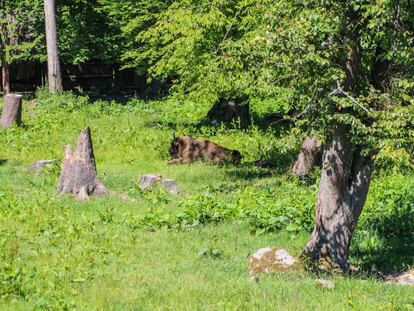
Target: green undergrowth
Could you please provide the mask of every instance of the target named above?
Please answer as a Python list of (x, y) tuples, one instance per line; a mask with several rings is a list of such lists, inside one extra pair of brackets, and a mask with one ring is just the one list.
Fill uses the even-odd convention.
[[(268, 309), (278, 305), (282, 309), (357, 309), (364, 310), (413, 309), (412, 289), (389, 286), (370, 279), (334, 278), (339, 288), (329, 292), (315, 287), (312, 275), (300, 271), (264, 278), (260, 285), (249, 284), (246, 272), (247, 257), (254, 249), (271, 245), (284, 247), (294, 254), (299, 254), (313, 226), (318, 171), (310, 181), (300, 181), (287, 173), (300, 144), (301, 134), (294, 129), (262, 130), (255, 126), (248, 130), (222, 126), (212, 127), (200, 121), (207, 111), (195, 103), (170, 100), (147, 102), (132, 99), (125, 105), (99, 100), (92, 103), (89, 99), (68, 93), (51, 97), (40, 92), (37, 99), (24, 102), (23, 127), (0, 132), (0, 309), (114, 309), (192, 309)], [(363, 274), (397, 272), (414, 265), (414, 180), (411, 172), (380, 172), (375, 177), (352, 244), (352, 262), (361, 267)], [(111, 195), (78, 202), (71, 197), (58, 195), (57, 188), (61, 160), (65, 144), (74, 144), (79, 133), (86, 125), (91, 127), (98, 172), (101, 180), (111, 191)], [(211, 139), (227, 147), (240, 150), (244, 157), (241, 165), (214, 166), (207, 163), (167, 166), (168, 149), (173, 133)], [(173, 196), (160, 187), (144, 193), (138, 186), (138, 178), (144, 173), (159, 173), (166, 177), (176, 179), (181, 189), (181, 195)], [(42, 159), (57, 159), (59, 163), (46, 168), (39, 176), (28, 170), (31, 162)], [(252, 166), (252, 162), (258, 158), (275, 164), (276, 169), (263, 169)]]

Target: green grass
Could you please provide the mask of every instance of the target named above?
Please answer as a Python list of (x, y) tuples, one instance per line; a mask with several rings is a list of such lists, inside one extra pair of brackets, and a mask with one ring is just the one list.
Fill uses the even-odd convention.
[[(281, 136), (255, 128), (249, 131), (201, 126), (196, 122), (205, 112), (194, 104), (132, 101), (126, 106), (101, 102), (89, 105), (86, 99), (68, 94), (51, 98), (41, 93), (37, 102), (25, 102), (24, 126), (0, 132), (0, 267), (0, 310), (63, 309), (94, 310), (391, 310), (414, 310), (414, 288), (387, 285), (372, 278), (347, 278), (336, 276), (322, 276), (336, 281), (335, 290), (323, 290), (313, 283), (318, 276), (302, 271), (289, 272), (262, 277), (259, 284), (249, 283), (247, 271), (248, 256), (256, 249), (268, 246), (284, 247), (296, 256), (306, 242), (312, 223), (316, 183), (306, 184), (284, 174), (301, 140), (294, 132), (286, 132)], [(353, 260), (367, 265), (391, 259), (392, 268), (402, 269), (412, 264), (411, 236), (407, 235), (407, 244), (401, 252), (404, 256), (390, 255), (388, 246), (376, 241), (385, 235), (372, 224), (393, 221), (393, 227), (405, 230), (410, 224), (408, 214), (411, 202), (409, 176), (394, 176), (376, 180), (357, 239)], [(26, 169), (33, 161), (41, 159), (61, 159), (65, 143), (74, 144), (78, 133), (86, 126), (91, 126), (98, 171), (103, 182), (115, 195), (78, 202), (70, 196), (60, 197), (56, 190), (60, 166), (50, 167), (38, 176)], [(241, 167), (201, 164), (166, 166), (168, 145), (173, 132), (210, 138), (231, 148), (238, 149), (246, 156)], [(137, 186), (137, 180), (143, 173), (158, 173), (177, 180), (183, 192), (177, 198), (158, 188), (149, 193), (142, 193)], [(254, 168), (247, 163), (259, 158), (269, 159), (279, 166), (276, 172)], [(368, 251), (388, 250), (387, 258), (370, 257)], [(374, 218), (387, 215), (391, 218)]]

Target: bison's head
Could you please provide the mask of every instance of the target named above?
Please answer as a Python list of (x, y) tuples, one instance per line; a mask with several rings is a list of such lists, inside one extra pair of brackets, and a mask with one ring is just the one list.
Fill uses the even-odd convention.
[(171, 158), (178, 158), (179, 156), (179, 145), (178, 138), (174, 136), (170, 146), (169, 151)]

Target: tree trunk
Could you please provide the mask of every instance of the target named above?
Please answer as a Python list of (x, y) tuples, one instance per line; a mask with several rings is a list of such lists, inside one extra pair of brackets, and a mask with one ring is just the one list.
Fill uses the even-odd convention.
[[(349, 269), (348, 256), (351, 239), (367, 197), (373, 168), (373, 160), (369, 157), (362, 156), (361, 152), (351, 144), (350, 135), (350, 128), (344, 125), (333, 123), (332, 126), (334, 130), (329, 143), (325, 148), (322, 160), (322, 170), (316, 206), (316, 217), (314, 230), (307, 244), (302, 253), (302, 257), (309, 258), (314, 262), (318, 262), (323, 270), (337, 270), (347, 273)], [(343, 42), (345, 46), (350, 46), (346, 57), (341, 64), (345, 75), (341, 88), (345, 91), (352, 91), (358, 82), (359, 64), (361, 56), (361, 48), (359, 44), (358, 26), (359, 16), (351, 10), (344, 15), (347, 22)]]
[(55, 0), (44, 0), (45, 19), (46, 35), (47, 50), (48, 60), (48, 77), (49, 91), (52, 93), (60, 92), (63, 90), (61, 72), (59, 58), (58, 54), (57, 35), (56, 21), (55, 10)]
[(8, 128), (12, 126), (14, 124), (20, 125), (21, 121), (22, 105), (22, 95), (16, 94), (7, 94), (4, 98), (4, 105), (2, 115), (0, 122), (0, 127), (4, 128)]
[(354, 150), (350, 142), (347, 129), (343, 126), (338, 126), (332, 139), (324, 151), (322, 165), (322, 173), (316, 207), (316, 221), (314, 230), (302, 254), (303, 257), (308, 257), (315, 261), (319, 261), (321, 269), (326, 270), (338, 269), (344, 272), (349, 272), (348, 254), (351, 238), (363, 207), (367, 196), (373, 167), (373, 162), (371, 158), (362, 156), (358, 150)]
[(250, 111), (249, 104), (242, 101), (244, 100), (240, 98), (236, 98), (231, 100), (221, 99), (214, 104), (207, 114), (207, 118), (211, 121), (222, 122), (229, 124), (233, 122), (240, 122), (240, 128), (245, 129), (249, 127), (251, 123), (250, 116)]
[(59, 190), (61, 194), (69, 193), (73, 193), (78, 199), (83, 200), (88, 199), (89, 195), (96, 194), (98, 195), (107, 193), (106, 189), (98, 179), (90, 131), (89, 127), (81, 132), (77, 141), (77, 148), (74, 154), (70, 145), (66, 145), (64, 158), (62, 162), (62, 166), (59, 184)]
[(4, 61), (2, 63), (2, 87), (3, 95), (9, 94), (11, 92), (10, 85), (10, 84), (9, 65)]
[(321, 142), (318, 137), (306, 137), (302, 145), (297, 159), (292, 169), (293, 173), (297, 176), (302, 178), (306, 178), (310, 173), (314, 166), (321, 160), (322, 150)]

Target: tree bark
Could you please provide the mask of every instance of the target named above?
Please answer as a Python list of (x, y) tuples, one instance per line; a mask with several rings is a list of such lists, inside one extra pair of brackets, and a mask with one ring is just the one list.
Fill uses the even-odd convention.
[(321, 160), (322, 152), (322, 147), (321, 142), (318, 137), (306, 137), (301, 147), (298, 157), (293, 166), (292, 171), (295, 175), (302, 178), (306, 178), (310, 173), (314, 166)]
[(98, 195), (107, 193), (106, 189), (98, 179), (90, 130), (89, 127), (82, 131), (78, 138), (76, 150), (74, 154), (70, 145), (65, 145), (65, 154), (62, 163), (62, 167), (59, 182), (59, 192), (62, 194), (69, 193), (73, 193), (78, 199), (83, 200), (88, 199), (90, 195), (94, 194)]
[(4, 60), (2, 63), (2, 87), (3, 95), (9, 94), (11, 92), (10, 85), (10, 81), (9, 66)]
[(7, 94), (4, 98), (4, 105), (2, 115), (0, 122), (0, 127), (4, 128), (8, 128), (15, 124), (19, 126), (21, 124), (22, 102), (22, 95), (16, 94)]
[[(316, 206), (316, 217), (314, 230), (307, 244), (302, 253), (302, 258), (309, 258), (314, 262), (318, 262), (322, 270), (338, 270), (345, 273), (349, 272), (348, 256), (351, 239), (367, 197), (373, 168), (373, 161), (371, 157), (364, 157), (359, 150), (352, 145), (350, 137), (350, 127), (333, 122), (332, 126), (334, 130), (330, 141), (323, 152), (321, 177)], [(359, 17), (352, 10), (345, 13), (345, 19), (348, 23), (345, 30), (343, 44), (349, 46), (348, 52), (341, 65), (344, 71), (345, 77), (341, 88), (346, 91), (352, 91), (357, 83), (359, 71), (359, 64), (361, 56), (361, 48), (359, 44), (358, 25)]]
[(316, 207), (316, 220), (314, 230), (302, 254), (303, 257), (308, 257), (321, 264), (320, 268), (324, 270), (339, 270), (345, 272), (349, 272), (348, 254), (351, 238), (367, 197), (373, 166), (372, 158), (362, 156), (359, 151), (353, 149), (345, 126), (338, 126), (330, 142), (324, 151), (322, 165), (322, 173)]
[(222, 122), (230, 124), (233, 122), (240, 122), (240, 128), (245, 129), (249, 127), (251, 123), (250, 116), (250, 109), (248, 103), (243, 103), (243, 100), (240, 98), (230, 100), (226, 99), (221, 99), (214, 104), (207, 114), (207, 118), (211, 121), (215, 121)]
[(47, 48), (48, 62), (48, 78), (49, 90), (52, 94), (63, 90), (61, 72), (58, 52), (57, 37), (56, 19), (55, 12), (55, 0), (44, 0), (45, 19), (46, 37)]

